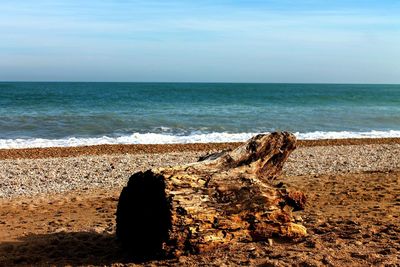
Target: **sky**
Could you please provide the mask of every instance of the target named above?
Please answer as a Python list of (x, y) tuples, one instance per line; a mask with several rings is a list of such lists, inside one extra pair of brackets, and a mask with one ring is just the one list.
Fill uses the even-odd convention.
[(69, 0), (62, 1), (20, 0), (0, 0), (0, 81), (121, 81), (168, 82), (258, 82), (319, 83), (400, 83), (400, 0), (306, 0), (190, 1), (169, 1), (87, 0), (83, 1)]

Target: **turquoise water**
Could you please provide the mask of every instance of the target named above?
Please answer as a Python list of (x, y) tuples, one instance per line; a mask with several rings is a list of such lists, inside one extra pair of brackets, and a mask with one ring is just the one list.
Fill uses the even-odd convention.
[(1, 82), (0, 87), (0, 147), (24, 147), (36, 142), (38, 146), (45, 146), (46, 142), (53, 145), (79, 145), (79, 140), (95, 143), (158, 143), (204, 141), (234, 141), (246, 138), (249, 134), (279, 130), (286, 130), (298, 133), (300, 137), (329, 138), (333, 135), (356, 136), (390, 136), (397, 135), (400, 130), (400, 85), (346, 85), (324, 84), (252, 84), (198, 83), (59, 83), (43, 82), (35, 83)]

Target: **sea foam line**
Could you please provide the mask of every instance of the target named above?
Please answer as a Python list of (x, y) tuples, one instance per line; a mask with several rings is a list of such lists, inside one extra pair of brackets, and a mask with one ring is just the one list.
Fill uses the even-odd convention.
[[(242, 142), (259, 133), (237, 133), (215, 132), (213, 133), (206, 133), (186, 135), (178, 135), (147, 133), (134, 133), (131, 135), (116, 137), (109, 137), (77, 138), (75, 137), (59, 139), (45, 139), (41, 138), (21, 139), (0, 139), (0, 149), (21, 148), (65, 147), (84, 146), (92, 145), (111, 144), (166, 144), (189, 143), (207, 143), (230, 142)], [(340, 131), (336, 132), (332, 131), (327, 132), (319, 131), (304, 133), (294, 133), (298, 139), (303, 140), (334, 139), (359, 138), (377, 138), (400, 137), (400, 131), (391, 130), (389, 131), (376, 131), (362, 132)]]

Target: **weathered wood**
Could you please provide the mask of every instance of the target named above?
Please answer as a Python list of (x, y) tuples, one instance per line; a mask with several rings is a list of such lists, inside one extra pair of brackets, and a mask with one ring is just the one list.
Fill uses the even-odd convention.
[(300, 192), (291, 192), (281, 186), (275, 186), (272, 181), (280, 175), (284, 162), (296, 146), (296, 138), (291, 133), (283, 132), (255, 136), (243, 145), (232, 151), (227, 151), (204, 157), (201, 161), (186, 165), (161, 168), (135, 173), (121, 193), (117, 211), (117, 236), (125, 248), (130, 248), (133, 253), (142, 254), (152, 254), (163, 249), (177, 256), (183, 253), (196, 253), (211, 249), (216, 246), (233, 242), (245, 242), (261, 240), (276, 236), (294, 238), (306, 236), (306, 229), (301, 225), (295, 223), (292, 216), (292, 211), (303, 209), (305, 204), (305, 196)]

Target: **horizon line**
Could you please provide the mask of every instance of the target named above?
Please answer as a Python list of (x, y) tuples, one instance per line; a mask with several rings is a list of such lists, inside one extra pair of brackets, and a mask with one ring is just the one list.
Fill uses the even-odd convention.
[(220, 81), (70, 81), (54, 80), (32, 81), (27, 80), (19, 81), (12, 81), (0, 80), (0, 83), (155, 83), (164, 84), (171, 83), (190, 84), (188, 83), (195, 84), (319, 84), (324, 85), (322, 84), (331, 85), (400, 85), (400, 83), (373, 83), (351, 82), (242, 82)]

